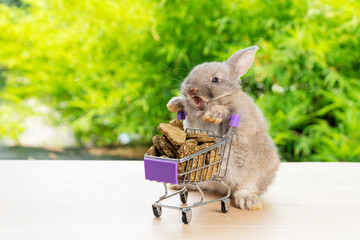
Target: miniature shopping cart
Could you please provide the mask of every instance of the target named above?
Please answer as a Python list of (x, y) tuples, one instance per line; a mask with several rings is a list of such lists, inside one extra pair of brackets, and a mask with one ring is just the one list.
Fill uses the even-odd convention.
[[(240, 115), (233, 114), (229, 118), (229, 127), (223, 136), (216, 136), (214, 132), (201, 129), (189, 128), (185, 130), (188, 133), (206, 133), (211, 137), (216, 138), (216, 143), (208, 147), (189, 156), (179, 159), (152, 156), (145, 154), (144, 160), (145, 174), (146, 179), (164, 183), (165, 194), (158, 199), (152, 206), (153, 212), (156, 217), (160, 217), (162, 213), (162, 207), (180, 210), (182, 211), (182, 221), (186, 224), (191, 221), (192, 212), (192, 208), (215, 202), (221, 201), (221, 211), (224, 213), (228, 212), (230, 204), (230, 188), (227, 184), (220, 180), (225, 177), (227, 171), (232, 141), (236, 127), (238, 127), (240, 120)], [(221, 198), (204, 202), (204, 195), (198, 183), (205, 181), (215, 181), (221, 183), (227, 188), (227, 195)], [(187, 184), (194, 185), (201, 194), (201, 200), (195, 203), (184, 207), (180, 207), (162, 204), (161, 202), (166, 199), (179, 194), (181, 202), (186, 204), (188, 196)], [(168, 194), (168, 183), (184, 185), (182, 189), (169, 195)], [(187, 113), (179, 111), (176, 119), (184, 120)], [(181, 169), (184, 171), (179, 171)]]

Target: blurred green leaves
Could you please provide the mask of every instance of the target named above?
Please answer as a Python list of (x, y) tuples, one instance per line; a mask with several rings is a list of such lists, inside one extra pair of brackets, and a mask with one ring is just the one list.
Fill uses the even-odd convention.
[[(360, 161), (359, 133), (360, 105), (359, 93), (360, 25), (360, 3), (356, 1), (308, 1), (292, 0), (270, 1), (260, 0), (238, 1), (192, 1), (188, 0), (162, 1), (102, 1), (98, 0), (80, 1), (45, 1), (25, 0), (26, 7), (18, 7), (20, 3), (5, 5), (0, 3), (0, 136), (10, 136), (14, 138), (21, 133), (21, 121), (33, 111), (23, 103), (28, 99), (38, 99), (60, 113), (60, 121), (70, 124), (77, 134), (80, 143), (92, 143), (98, 145), (114, 145), (119, 134), (127, 133), (140, 143), (148, 143), (158, 124), (173, 117), (166, 109), (166, 103), (177, 91), (182, 80), (193, 66), (205, 61), (223, 61), (238, 49), (257, 44), (260, 48), (257, 54), (254, 65), (242, 81), (244, 90), (255, 98), (268, 120), (271, 134), (278, 146), (284, 161)], [(13, 123), (12, 132), (7, 126)]]

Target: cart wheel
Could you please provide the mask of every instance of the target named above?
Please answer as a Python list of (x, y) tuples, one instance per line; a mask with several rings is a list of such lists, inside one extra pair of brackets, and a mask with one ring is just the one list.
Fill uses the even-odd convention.
[(158, 206), (152, 205), (153, 213), (155, 217), (160, 217), (162, 213), (162, 210), (160, 206)]
[(181, 202), (185, 204), (187, 202), (188, 198), (188, 191), (186, 190), (180, 193), (180, 198)]
[(190, 209), (186, 209), (182, 211), (182, 220), (184, 224), (188, 224), (191, 220), (192, 214), (192, 210)]
[(223, 213), (227, 213), (229, 211), (230, 203), (230, 199), (224, 199), (226, 200), (222, 200), (221, 203), (221, 210)]

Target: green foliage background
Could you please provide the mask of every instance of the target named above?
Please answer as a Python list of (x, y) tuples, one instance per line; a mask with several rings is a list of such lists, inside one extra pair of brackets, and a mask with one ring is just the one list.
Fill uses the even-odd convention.
[(37, 99), (60, 113), (60, 118), (54, 118), (54, 125), (60, 122), (69, 124), (74, 129), (81, 144), (90, 142), (97, 145), (114, 145), (118, 134), (125, 132), (133, 136), (139, 144), (149, 143), (158, 124), (175, 117), (166, 110), (166, 102), (177, 93), (181, 81), (193, 66), (205, 61), (224, 60), (238, 49), (257, 44), (260, 48), (256, 56), (255, 63), (243, 80), (243, 89), (254, 97), (268, 120), (270, 131), (285, 161), (360, 161), (360, 83), (359, 79), (360, 55), (360, 1), (283, 0), (279, 1), (258, 0), (236, 1), (192, 1), (188, 0), (166, 1), (126, 0), (118, 1), (82, 0), (76, 1), (64, 0), (52, 1), (26, 0), (21, 1), (3, 1), (0, 7), (0, 135), (16, 139), (23, 129), (22, 121), (34, 112), (27, 104), (28, 99)]

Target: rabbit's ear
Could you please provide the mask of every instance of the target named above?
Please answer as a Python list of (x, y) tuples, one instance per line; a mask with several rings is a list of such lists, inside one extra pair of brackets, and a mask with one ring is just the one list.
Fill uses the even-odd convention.
[(237, 79), (244, 75), (248, 70), (253, 62), (256, 51), (259, 49), (258, 46), (254, 46), (244, 49), (242, 49), (234, 53), (226, 62), (230, 68), (231, 75)]

